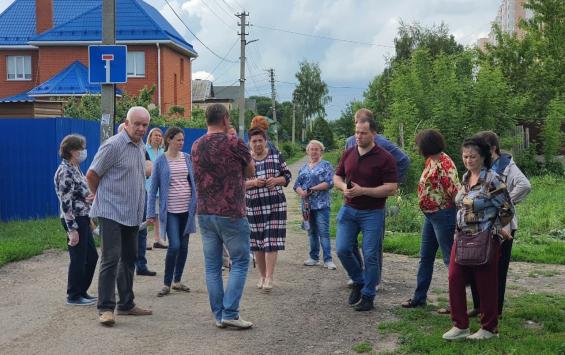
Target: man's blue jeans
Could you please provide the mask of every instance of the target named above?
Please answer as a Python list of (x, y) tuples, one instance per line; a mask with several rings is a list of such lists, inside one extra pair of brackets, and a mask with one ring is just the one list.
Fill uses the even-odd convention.
[(322, 245), (323, 257), (324, 262), (332, 261), (331, 248), (330, 233), (329, 229), (330, 225), (330, 207), (326, 208), (310, 211), (310, 229), (308, 232), (310, 244), (310, 252), (309, 254), (311, 259), (318, 261), (320, 257), (320, 244)]
[(187, 258), (188, 252), (189, 236), (184, 234), (184, 232), (189, 216), (188, 212), (182, 213), (173, 213), (167, 212), (167, 223), (166, 227), (169, 238), (169, 245), (167, 251), (165, 262), (164, 285), (171, 286), (174, 277), (174, 282), (177, 283), (181, 281), (183, 272)]
[(441, 248), (441, 252), (444, 264), (449, 268), (451, 249), (453, 244), (456, 221), (456, 208), (449, 208), (430, 213), (424, 213), (424, 222), (420, 247), (420, 259), (417, 277), (417, 285), (413, 299), (414, 303), (422, 303), (426, 301), (428, 289), (431, 283), (435, 258), (438, 247)]
[[(250, 258), (250, 229), (247, 218), (234, 218), (211, 215), (199, 215), (198, 220), (202, 237), (205, 266), (205, 274), (211, 308), (216, 320), (231, 320), (239, 318), (239, 305), (246, 281)], [(223, 256), (223, 245), (225, 245), (229, 253), (232, 264), (226, 288), (224, 289), (222, 274)]]
[[(360, 210), (344, 205), (340, 210), (337, 216), (337, 231), (336, 244), (337, 254), (341, 262), (348, 274), (355, 284), (364, 285), (360, 293), (369, 298), (374, 299), (376, 293), (375, 289), (380, 280), (381, 268), (381, 248), (384, 237), (385, 209), (364, 210)], [(353, 250), (358, 234), (361, 231), (363, 235), (362, 247), (365, 269), (363, 270), (362, 266), (354, 255)]]

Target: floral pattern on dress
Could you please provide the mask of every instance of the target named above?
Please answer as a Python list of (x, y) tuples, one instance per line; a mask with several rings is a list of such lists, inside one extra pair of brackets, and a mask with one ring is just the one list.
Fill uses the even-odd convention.
[(424, 213), (432, 213), (444, 209), (450, 208), (454, 206), (454, 199), (461, 187), (456, 167), (450, 157), (446, 154), (442, 152), (437, 160), (428, 157), (418, 185), (418, 193), (420, 208)]
[(309, 189), (321, 183), (325, 182), (329, 184), (329, 188), (327, 190), (319, 191), (313, 191), (308, 197), (310, 210), (317, 210), (330, 207), (331, 198), (330, 195), (330, 191), (333, 186), (333, 178), (334, 172), (333, 168), (329, 162), (325, 160), (322, 160), (312, 168), (309, 167), (308, 163), (301, 167), (293, 188), (295, 190), (299, 187), (303, 190)]

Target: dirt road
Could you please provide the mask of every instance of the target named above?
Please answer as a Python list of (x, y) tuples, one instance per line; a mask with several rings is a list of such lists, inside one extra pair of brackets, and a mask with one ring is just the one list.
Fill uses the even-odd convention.
[[(99, 326), (95, 307), (73, 307), (65, 305), (65, 297), (68, 256), (62, 252), (49, 252), (26, 261), (10, 264), (0, 269), (0, 354), (134, 354), (178, 353), (185, 354), (342, 354), (353, 353), (352, 346), (363, 341), (371, 343), (376, 351), (395, 349), (396, 338), (379, 334), (376, 329), (379, 322), (393, 318), (392, 310), (412, 295), (418, 259), (385, 253), (384, 261), (383, 284), (377, 295), (375, 311), (362, 313), (354, 312), (347, 304), (346, 277), (338, 259), (334, 258), (339, 270), (332, 271), (317, 267), (310, 268), (301, 265), (307, 257), (308, 247), (306, 234), (299, 229), (298, 199), (289, 187), (287, 194), (289, 205), (289, 221), (286, 250), (280, 253), (275, 276), (275, 287), (272, 293), (267, 295), (258, 292), (254, 287), (259, 273), (251, 267), (241, 306), (241, 317), (255, 323), (254, 328), (248, 331), (223, 330), (215, 328), (209, 306), (204, 278), (201, 242), (198, 234), (191, 236), (188, 260), (183, 280), (193, 291), (187, 294), (176, 293), (159, 299), (155, 296), (162, 284), (165, 250), (147, 251), (150, 267), (158, 272), (158, 277), (136, 277), (134, 287), (137, 304), (154, 310), (154, 315), (147, 317), (118, 317), (116, 326), (109, 328)], [(509, 293), (530, 291), (564, 292), (565, 266), (512, 263), (509, 278)], [(445, 269), (438, 261), (429, 299), (432, 303), (439, 297), (446, 298), (447, 278)], [(90, 293), (97, 294), (96, 276)], [(291, 167), (295, 175), (300, 162)], [(446, 317), (446, 329), (451, 325)]]

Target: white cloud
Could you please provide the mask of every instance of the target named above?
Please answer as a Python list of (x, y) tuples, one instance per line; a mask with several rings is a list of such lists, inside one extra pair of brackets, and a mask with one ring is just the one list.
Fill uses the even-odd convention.
[(214, 81), (215, 79), (213, 75), (206, 71), (198, 71), (192, 73), (192, 79), (194, 80), (198, 79)]
[[(247, 79), (246, 88), (249, 94), (268, 94), (270, 89), (264, 69), (274, 68), (278, 80), (292, 82), (302, 60), (319, 62), (323, 78), (331, 86), (365, 87), (370, 80), (384, 68), (386, 58), (395, 53), (393, 48), (355, 44), (302, 36), (258, 27), (265, 26), (315, 35), (382, 44), (392, 46), (400, 18), (406, 22), (416, 21), (426, 26), (445, 22), (458, 41), (465, 45), (471, 45), (490, 30), (490, 23), (494, 19), (500, 2), (495, 0), (398, 0), (389, 2), (366, 0), (168, 0), (186, 25), (218, 56), (213, 54), (194, 38), (169, 7), (164, 0), (146, 0), (166, 17), (173, 25), (198, 51), (199, 56), (193, 63), (194, 77), (211, 73), (217, 83), (225, 85), (232, 83), (236, 86), (239, 76), (239, 54), (238, 19), (233, 14), (234, 9), (241, 10), (242, 5), (250, 14), (248, 22), (257, 26), (247, 27), (248, 40), (260, 39), (247, 46)], [(349, 100), (361, 97), (362, 90), (331, 90), (330, 94), (335, 96), (330, 110), (336, 116)], [(279, 99), (290, 99), (293, 85), (278, 83), (277, 94)], [(0, 0), (0, 11), (6, 8), (13, 0)], [(228, 57), (222, 63), (218, 57)]]

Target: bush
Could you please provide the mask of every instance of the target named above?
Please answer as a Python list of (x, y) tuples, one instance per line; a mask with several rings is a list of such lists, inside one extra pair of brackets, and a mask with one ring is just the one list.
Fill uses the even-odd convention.
[(303, 149), (299, 144), (290, 142), (286, 141), (288, 142), (284, 142), (280, 145), (280, 149), (284, 156), (286, 160), (290, 159), (303, 152)]

